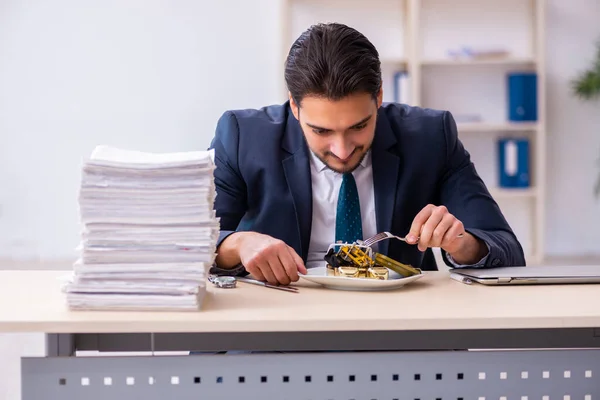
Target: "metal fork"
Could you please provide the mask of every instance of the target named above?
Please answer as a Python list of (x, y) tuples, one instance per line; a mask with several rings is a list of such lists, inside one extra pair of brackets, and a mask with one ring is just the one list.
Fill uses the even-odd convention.
[[(390, 238), (394, 238), (403, 241), (407, 241), (406, 237), (401, 237), (393, 234), (389, 232), (382, 232), (375, 235), (360, 242), (360, 244), (370, 247), (376, 243), (383, 240)], [(457, 237), (462, 237), (464, 236), (461, 232)], [(417, 242), (420, 238), (420, 235), (417, 239)]]

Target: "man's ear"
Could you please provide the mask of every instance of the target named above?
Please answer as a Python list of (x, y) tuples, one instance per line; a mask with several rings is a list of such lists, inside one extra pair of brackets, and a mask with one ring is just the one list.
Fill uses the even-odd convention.
[(290, 92), (288, 92), (289, 99), (291, 110), (292, 108), (292, 112), (296, 119), (299, 120), (299, 107), (296, 103), (292, 96)]
[(377, 108), (381, 107), (383, 99), (383, 87), (381, 87), (377, 96)]

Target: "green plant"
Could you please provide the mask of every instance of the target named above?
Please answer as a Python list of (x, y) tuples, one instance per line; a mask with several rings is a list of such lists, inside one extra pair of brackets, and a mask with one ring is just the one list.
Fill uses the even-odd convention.
[[(582, 100), (595, 100), (600, 98), (600, 40), (597, 45), (597, 49), (595, 61), (594, 61), (592, 66), (587, 70), (581, 73), (571, 83), (574, 94)], [(599, 174), (594, 189), (594, 193), (597, 198), (600, 194), (600, 176)], [(598, 162), (600, 165), (600, 158)]]
[(596, 58), (592, 66), (575, 78), (572, 82), (572, 88), (575, 94), (580, 98), (584, 100), (592, 100), (600, 97), (600, 40), (597, 45), (597, 51)]

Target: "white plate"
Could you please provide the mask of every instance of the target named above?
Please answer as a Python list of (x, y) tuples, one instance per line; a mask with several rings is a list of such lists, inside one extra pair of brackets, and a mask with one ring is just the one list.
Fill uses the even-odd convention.
[(333, 276), (327, 276), (327, 272), (326, 267), (309, 268), (306, 275), (300, 275), (301, 278), (311, 282), (319, 284), (331, 289), (352, 290), (364, 290), (373, 291), (388, 290), (400, 288), (423, 277), (423, 274), (415, 275), (408, 277), (403, 277), (399, 274), (393, 271), (389, 271), (389, 279), (385, 280), (370, 279), (352, 278)]

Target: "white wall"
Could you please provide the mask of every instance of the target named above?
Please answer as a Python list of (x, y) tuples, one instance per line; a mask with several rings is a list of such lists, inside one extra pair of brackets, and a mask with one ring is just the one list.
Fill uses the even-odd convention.
[(569, 80), (580, 72), (590, 67), (596, 53), (595, 45), (600, 39), (600, 3), (596, 0), (575, 0), (570, 2), (559, 0), (551, 0), (548, 9), (547, 71), (548, 133), (548, 167), (547, 174), (549, 181), (547, 211), (547, 252), (557, 254), (600, 255), (600, 198), (594, 198), (593, 189), (596, 178), (600, 172), (600, 102), (581, 102), (570, 93)]
[(204, 149), (208, 146), (218, 117), (227, 108), (254, 107), (281, 101), (280, 70), (282, 63), (280, 49), (280, 13), (278, 0), (225, 0), (213, 1), (179, 0), (106, 0), (88, 1), (64, 0), (42, 1), (0, 0), (0, 257), (72, 257), (78, 241), (78, 221), (76, 196), (81, 158), (88, 155), (95, 145), (103, 143), (148, 151), (166, 151)]
[[(78, 240), (77, 191), (80, 161), (99, 143), (152, 151), (167, 151), (206, 148), (213, 134), (216, 120), (225, 109), (260, 106), (281, 101), (282, 47), (280, 11), (280, 0), (221, 0), (217, 1), (113, 0), (79, 2), (74, 0), (32, 1), (0, 0), (0, 258), (73, 258)], [(600, 102), (593, 104), (580, 103), (568, 92), (568, 80), (590, 63), (596, 39), (600, 39), (600, 4), (595, 0), (549, 0), (547, 21), (549, 169), (547, 253), (552, 254), (600, 254), (600, 212), (592, 191), (600, 149)]]

